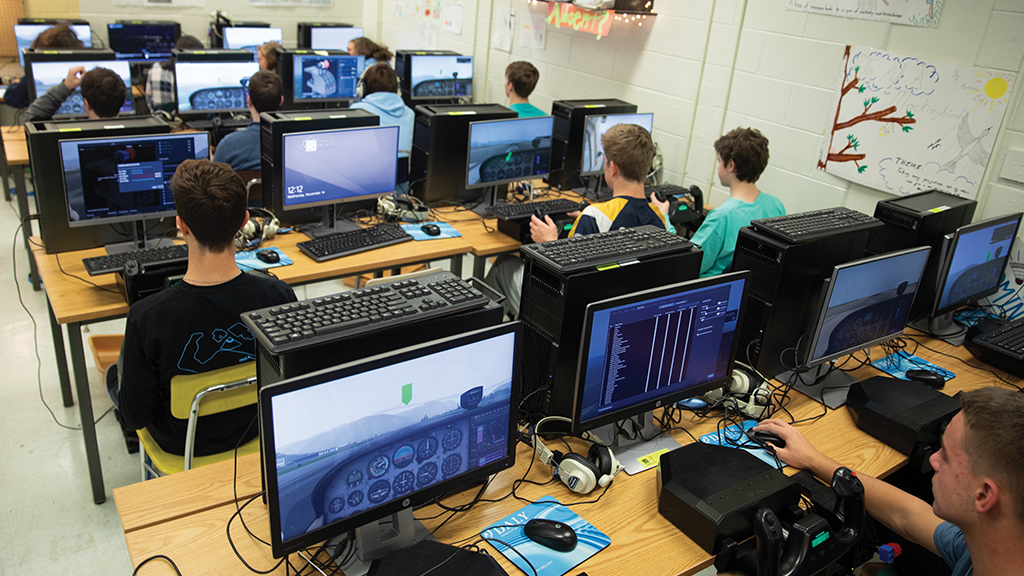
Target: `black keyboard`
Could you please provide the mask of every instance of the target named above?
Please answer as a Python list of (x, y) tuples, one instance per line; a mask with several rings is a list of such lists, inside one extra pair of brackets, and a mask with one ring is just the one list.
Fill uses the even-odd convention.
[(624, 228), (604, 233), (583, 235), (536, 244), (522, 245), (521, 250), (525, 256), (532, 257), (546, 263), (560, 272), (567, 273), (607, 264), (691, 249), (692, 243), (653, 225), (632, 228)]
[(645, 185), (645, 195), (649, 198), (653, 196), (662, 202), (669, 201), (672, 197), (687, 196), (691, 194), (690, 189), (675, 185), (669, 184), (662, 184), (658, 185)]
[(300, 249), (314, 260), (320, 262), (411, 240), (412, 236), (396, 225), (388, 224), (382, 224), (373, 227), (360, 229), (332, 235), (296, 244)]
[(843, 207), (832, 208), (750, 221), (751, 225), (758, 230), (792, 244), (818, 239), (841, 233), (868, 230), (884, 225), (880, 220), (860, 212)]
[(82, 262), (90, 276), (122, 271), (126, 262), (134, 260), (141, 264), (188, 262), (188, 249), (186, 244), (176, 244), (171, 246), (134, 250), (102, 256), (82, 259)]
[[(224, 129), (228, 130), (246, 128), (253, 122), (250, 118), (238, 119), (231, 118), (222, 120), (220, 126)], [(197, 119), (195, 120), (189, 120), (186, 124), (190, 129), (204, 131), (209, 131), (213, 129), (214, 123), (212, 119)]]
[(549, 214), (555, 214), (566, 213), (584, 209), (588, 204), (584, 202), (577, 202), (566, 199), (555, 199), (539, 201), (504, 204), (498, 204), (488, 208), (489, 212), (502, 219), (511, 221), (528, 219), (537, 212), (542, 217)]
[(385, 329), (485, 306), (491, 299), (451, 272), (442, 271), (394, 282), (286, 305), (262, 309), (242, 314), (241, 318), (268, 351), (274, 354), (284, 353), (297, 348), (315, 345), (372, 331)]
[(1014, 358), (1019, 362), (1024, 360), (1024, 317), (1010, 322), (989, 332), (974, 337), (973, 341)]

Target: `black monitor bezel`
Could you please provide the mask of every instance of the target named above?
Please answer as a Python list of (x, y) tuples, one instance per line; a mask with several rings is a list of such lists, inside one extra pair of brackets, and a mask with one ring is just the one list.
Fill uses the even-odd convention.
[[(474, 55), (452, 54), (440, 54), (427, 52), (420, 54), (411, 54), (412, 57), (407, 64), (409, 86), (407, 91), (409, 100), (415, 102), (421, 102), (458, 99), (465, 98), (472, 100), (475, 92), (474, 85), (477, 72)], [(473, 75), (470, 79), (470, 90), (468, 95), (443, 96), (415, 96), (413, 93), (413, 72), (418, 58), (427, 58), (430, 57), (466, 57), (472, 60), (471, 64), (473, 67)]]
[[(71, 207), (68, 198), (69, 194), (66, 175), (62, 173), (61, 179), (63, 186), (65, 216), (69, 229), (85, 228), (119, 223), (152, 220), (176, 216), (176, 210), (168, 210), (133, 214), (125, 216), (118, 216), (87, 220), (72, 221), (69, 211)], [(63, 171), (64, 166), (62, 149), (64, 144), (69, 143), (124, 140), (143, 141), (162, 139), (183, 139), (187, 137), (201, 137), (206, 138), (206, 149), (210, 150), (210, 137), (208, 132), (199, 131), (131, 136), (117, 136), (61, 139), (57, 141), (57, 149), (58, 161)]]
[[(398, 125), (377, 125), (375, 126), (359, 126), (346, 128), (319, 130), (286, 132), (281, 134), (280, 143), (282, 148), (280, 165), (282, 188), (285, 188), (284, 175), (285, 167), (287, 160), (287, 150), (284, 146), (284, 140), (291, 137), (308, 136), (312, 134), (346, 132), (351, 132), (369, 130), (399, 130)], [(312, 202), (289, 206), (286, 202), (286, 194), (282, 189), (281, 209), (286, 212), (326, 206), (371, 200), (392, 194), (396, 190), (340, 199), (335, 199)], [(396, 148), (396, 175), (398, 158)], [(392, 183), (396, 183), (396, 179), (392, 179)], [(397, 142), (401, 138), (395, 138)]]
[(127, 60), (131, 62), (153, 62), (164, 61), (170, 58), (174, 46), (181, 34), (180, 23), (173, 21), (144, 21), (136, 20), (126, 21), (122, 20), (107, 24), (107, 42), (108, 46), (112, 46), (111, 31), (112, 27), (119, 26), (123, 28), (130, 27), (154, 27), (158, 26), (169, 27), (173, 29), (173, 38), (171, 42), (171, 48), (165, 53), (144, 54), (143, 56), (135, 56), (129, 55), (137, 53), (123, 53), (115, 51), (116, 58), (120, 60)]
[[(954, 302), (947, 303), (945, 307), (940, 307), (943, 292), (948, 281), (951, 267), (962, 236), (987, 227), (995, 228), (1016, 221), (1017, 225), (1013, 235), (1015, 239), (1020, 231), (1021, 221), (1024, 217), (1024, 213), (1016, 213), (997, 217), (975, 223), (968, 224), (957, 229), (941, 262), (936, 285), (936, 293), (932, 309), (932, 318), (937, 317), (997, 293), (999, 288), (999, 281), (991, 288), (979, 293), (974, 294)], [(1009, 259), (1013, 244), (1011, 240), (1011, 248), (1003, 258)]]
[[(189, 65), (209, 65), (230, 63), (253, 64), (256, 66), (253, 74), (259, 72), (259, 64), (253, 60), (216, 60), (211, 59), (207, 60), (180, 61), (175, 62), (175, 80), (174, 100), (175, 108), (180, 116), (184, 118), (193, 118), (206, 116), (210, 114), (240, 114), (249, 112), (248, 106), (244, 106), (240, 108), (211, 109), (195, 110), (197, 109), (181, 110), (179, 98), (179, 89), (181, 85), (177, 80), (178, 66), (182, 64)], [(251, 53), (245, 50), (237, 51), (252, 55)], [(246, 94), (248, 94), (247, 89), (246, 85)]]
[[(427, 503), (434, 498), (451, 492), (457, 487), (470, 484), (514, 466), (518, 435), (518, 411), (522, 369), (523, 329), (521, 322), (510, 322), (416, 345), (311, 373), (261, 388), (258, 396), (261, 451), (273, 557), (279, 558), (402, 510)], [(276, 457), (272, 419), (272, 399), (278, 395), (340, 379), (353, 375), (489, 339), (510, 334), (515, 334), (509, 414), (509, 432), (506, 456), (454, 477), (439, 482), (355, 515), (309, 531), (286, 542), (282, 541), (280, 507), (277, 496)]]
[(583, 139), (580, 148), (580, 170), (579, 177), (585, 177), (599, 175), (603, 174), (603, 166), (597, 170), (585, 171), (583, 169), (582, 163), (585, 159), (584, 151), (586, 147), (587, 126), (590, 118), (604, 116), (604, 117), (617, 116), (629, 116), (650, 115), (652, 128), (649, 133), (653, 134), (654, 112), (632, 112), (630, 113), (592, 114), (584, 115), (583, 122)]
[[(67, 62), (71, 63), (92, 62), (123, 62), (116, 59), (116, 54), (112, 50), (102, 49), (48, 50), (25, 50), (25, 79), (28, 83), (28, 90), (30, 99), (34, 100), (40, 96), (36, 91), (32, 65), (36, 63), (49, 62)], [(131, 112), (118, 112), (127, 116), (136, 114), (137, 110), (131, 90), (130, 81), (130, 66), (128, 81), (126, 85), (126, 94), (125, 103), (130, 103), (132, 107)], [(66, 118), (85, 117), (85, 113), (77, 114), (56, 114), (52, 117), (57, 119)]]
[(296, 30), (297, 45), (299, 49), (311, 49), (311, 30), (314, 28), (325, 27), (329, 28), (348, 27), (353, 27), (352, 24), (343, 23), (321, 22), (298, 22)]
[(337, 56), (363, 58), (363, 71), (365, 71), (365, 56), (352, 56), (347, 51), (341, 50), (285, 49), (281, 48), (276, 50), (278, 74), (281, 78), (284, 90), (285, 105), (308, 104), (330, 104), (349, 103), (357, 101), (359, 96), (328, 98), (316, 98), (296, 99), (294, 92), (294, 61), (296, 57), (312, 55)]
[[(880, 344), (901, 337), (907, 322), (911, 320), (911, 313), (914, 301), (920, 292), (924, 272), (927, 266), (931, 246), (920, 246), (895, 251), (842, 263), (834, 267), (830, 278), (823, 281), (826, 285), (822, 293), (810, 338), (805, 355), (807, 368), (813, 368), (833, 360)], [(821, 335), (828, 310), (828, 304), (834, 291), (838, 274), (843, 270), (909, 254), (924, 251), (925, 255), (917, 282), (918, 287), (910, 304), (907, 309), (907, 316), (904, 322), (904, 327), (897, 332), (862, 343), (854, 347), (847, 348), (839, 352), (825, 355), (820, 358), (813, 358), (814, 348)]]
[(553, 146), (549, 148), (548, 172), (522, 177), (509, 178), (486, 182), (482, 181), (472, 184), (469, 183), (469, 174), (470, 156), (472, 152), (471, 141), (472, 143), (472, 134), (474, 126), (488, 124), (506, 122), (512, 122), (535, 121), (542, 119), (549, 119), (552, 129), (552, 133), (551, 137), (553, 141), (554, 117), (550, 116), (538, 116), (540, 117), (515, 118), (488, 120), (477, 122), (470, 122), (467, 129), (466, 143), (465, 188), (468, 190), (489, 188), (495, 186), (515, 182), (547, 177), (550, 172), (552, 150)]
[[(631, 293), (587, 304), (581, 339), (580, 352), (577, 360), (571, 420), (572, 432), (578, 435), (591, 430), (636, 416), (657, 408), (666, 406), (684, 399), (701, 395), (709, 391), (727, 386), (731, 382), (744, 321), (752, 273), (746, 270), (697, 279)], [(731, 283), (739, 280), (744, 281), (728, 365), (724, 376), (635, 404), (583, 421), (582, 414), (586, 368), (586, 360), (589, 356), (590, 340), (595, 313), (606, 309), (634, 304), (641, 301), (664, 297), (686, 291), (702, 290), (712, 286)]]

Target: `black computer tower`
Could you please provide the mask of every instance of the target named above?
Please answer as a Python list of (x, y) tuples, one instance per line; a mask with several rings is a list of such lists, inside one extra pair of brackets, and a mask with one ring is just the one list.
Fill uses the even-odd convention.
[(283, 181), (283, 155), (282, 136), (287, 133), (316, 131), (371, 126), (379, 126), (380, 117), (361, 109), (312, 110), (286, 112), (282, 111), (262, 113), (260, 117), (261, 129), (261, 160), (263, 207), (273, 213), (283, 225), (299, 224), (320, 221), (322, 208), (307, 208), (285, 211), (284, 206)]
[(492, 301), (485, 306), (459, 313), (406, 324), (388, 329), (352, 337), (344, 337), (328, 342), (275, 355), (269, 351), (256, 339), (258, 383), (261, 387), (315, 371), (430, 341), (500, 324), (504, 317), (503, 307)]
[[(741, 328), (737, 359), (754, 367), (765, 376), (771, 377), (804, 363), (803, 353), (808, 349), (814, 321), (820, 307), (825, 280), (829, 279), (836, 265), (864, 257), (871, 230), (842, 233), (812, 241), (790, 244), (749, 227), (740, 228), (732, 266), (732, 271), (747, 270), (752, 272), (745, 318)], [(794, 350), (799, 344), (801, 348), (799, 358)]]
[(413, 146), (409, 178), (411, 194), (426, 202), (433, 203), (440, 201), (467, 202), (480, 198), (483, 190), (467, 190), (468, 136), (469, 123), (518, 117), (517, 113), (499, 104), (456, 105), (443, 104), (439, 105), (423, 105), (415, 107), (416, 117), (413, 138)]
[(930, 314), (936, 297), (938, 277), (944, 236), (971, 222), (977, 206), (976, 200), (959, 197), (936, 190), (932, 190), (911, 195), (880, 201), (876, 204), (874, 217), (882, 221), (885, 226), (874, 231), (874, 239), (868, 245), (868, 255), (879, 254), (911, 247), (928, 246), (932, 248), (910, 316), (914, 319)]
[[(571, 416), (587, 305), (604, 299), (698, 278), (703, 252), (696, 247), (686, 246), (675, 252), (649, 257), (639, 256), (636, 263), (599, 270), (595, 268), (566, 274), (526, 254), (520, 310), (520, 319), (525, 323), (525, 339), (522, 399), (533, 393), (526, 402), (526, 409), (532, 414)], [(549, 384), (551, 389), (542, 392), (537, 391)]]
[(551, 114), (554, 118), (552, 145), (552, 152), (549, 175), (545, 180), (550, 186), (564, 190), (584, 186), (580, 173), (584, 141), (584, 118), (589, 115), (600, 114), (637, 113), (637, 106), (617, 99), (596, 99), (594, 100), (562, 100), (553, 102)]
[(313, 28), (352, 28), (353, 24), (341, 23), (315, 22), (299, 22), (297, 25), (297, 42), (298, 48), (311, 48), (312, 32)]
[[(46, 121), (26, 122), (25, 128), (40, 216), (40, 229), (47, 253), (57, 253), (97, 247), (129, 239), (111, 224), (71, 228), (63, 178), (63, 168), (57, 142), (62, 140), (159, 134), (170, 133), (170, 126), (160, 118), (147, 116), (89, 120)], [(165, 218), (158, 222), (154, 221), (155, 228), (148, 233), (153, 237), (176, 227), (174, 218)], [(130, 230), (131, 223), (120, 225)]]

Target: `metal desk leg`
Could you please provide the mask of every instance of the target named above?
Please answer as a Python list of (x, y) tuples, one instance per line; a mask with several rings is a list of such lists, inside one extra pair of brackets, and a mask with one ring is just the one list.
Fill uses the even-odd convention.
[[(4, 188), (4, 197), (6, 201), (10, 201), (11, 197), (10, 193), (9, 166), (6, 159), (6, 155), (4, 150), (0, 150), (0, 169), (2, 169), (2, 180)], [(2, 146), (2, 142), (0, 142), (0, 146)]]
[(15, 181), (19, 212), (19, 216), (23, 223), (22, 231), (25, 248), (28, 252), (30, 268), (30, 276), (34, 291), (40, 290), (39, 276), (35, 260), (32, 254), (29, 239), (33, 235), (31, 221), (27, 219), (30, 214), (25, 177), (24, 166), (17, 166), (14, 171), (14, 177)]
[(70, 407), (74, 405), (74, 400), (72, 395), (66, 358), (62, 327), (58, 324), (48, 298), (47, 298), (48, 309), (51, 327), (51, 332), (57, 363), (58, 372), (62, 394), (64, 407)]
[(463, 254), (458, 254), (451, 257), (451, 272), (460, 278), (462, 277), (463, 269)]
[(102, 504), (106, 499), (97, 439), (89, 385), (84, 356), (81, 333), (81, 324), (76, 322), (67, 325), (76, 390), (78, 396), (80, 417), (94, 501), (97, 504)]
[(485, 266), (487, 257), (485, 256), (474, 255), (473, 258), (474, 259), (473, 266), (473, 276), (477, 278), (484, 279)]

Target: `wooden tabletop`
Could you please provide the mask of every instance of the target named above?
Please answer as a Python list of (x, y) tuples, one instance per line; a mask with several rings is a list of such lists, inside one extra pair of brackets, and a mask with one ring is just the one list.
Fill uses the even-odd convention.
[[(155, 554), (165, 554), (174, 559), (183, 573), (248, 574), (231, 551), (224, 529), (235, 508), (231, 487), (234, 462), (227, 462), (176, 475), (115, 489), (114, 496), (122, 522), (133, 566)], [(599, 503), (576, 507), (575, 511), (611, 537), (612, 544), (577, 569), (592, 576), (629, 574), (641, 560), (646, 574), (692, 574), (712, 564), (713, 559), (657, 512), (657, 474), (651, 470), (632, 476), (621, 473)], [(820, 449), (849, 467), (884, 478), (907, 462), (905, 456), (857, 429), (847, 409), (842, 408), (798, 427)], [(948, 395), (1000, 382), (982, 367), (973, 368), (939, 353), (949, 354), (976, 366), (982, 366), (965, 349), (918, 337), (937, 352), (919, 348), (916, 354), (958, 374), (942, 391)], [(482, 503), (448, 521), (435, 535), (443, 542), (459, 542), (526, 504), (510, 497), (498, 502)], [(520, 443), (515, 468), (496, 475), (482, 497), (493, 500), (510, 494), (511, 486), (533, 464), (526, 479), (542, 482), (550, 479), (551, 470), (533, 461), (533, 451)], [(232, 537), (247, 561), (257, 569), (267, 569), (274, 564), (269, 548), (246, 536), (237, 518), (232, 525)], [(238, 493), (241, 503), (260, 492), (258, 453), (238, 460)], [(558, 482), (542, 486), (525, 484), (516, 490), (519, 496), (533, 500), (550, 494), (564, 503), (587, 501), (599, 493), (577, 497)], [(253, 533), (269, 541), (268, 509), (258, 497), (242, 514)], [(809, 418), (824, 412), (821, 405), (795, 390), (788, 408), (795, 419)], [(717, 419), (688, 417), (680, 424), (695, 436), (715, 430)], [(470, 501), (480, 488), (474, 487), (445, 501), (448, 507)], [(153, 562), (139, 574), (172, 574), (169, 566)], [(416, 517), (425, 519), (442, 513), (435, 505), (416, 510)], [(878, 370), (865, 366), (853, 374), (860, 379), (879, 374)], [(519, 571), (501, 555), (493, 554), (511, 575)], [(675, 431), (671, 434), (684, 445), (692, 441), (684, 431)], [(436, 528), (448, 515), (422, 522), (429, 528)], [(1019, 385), (1020, 379), (998, 372)], [(285, 574), (282, 566), (273, 574)]]
[(9, 166), (29, 165), (29, 156), (24, 126), (5, 126), (0, 129), (2, 134), (5, 157)]
[[(53, 310), (59, 324), (90, 321), (127, 315), (128, 305), (118, 290), (115, 273), (89, 277), (82, 263), (83, 258), (105, 255), (105, 249), (99, 248), (56, 254), (46, 254), (40, 238), (34, 237), (32, 241), (34, 255)], [(266, 247), (278, 247), (294, 261), (292, 265), (272, 268), (271, 272), (283, 281), (294, 285), (398, 267), (414, 263), (441, 259), (470, 252), (471, 248), (462, 238), (411, 241), (324, 262), (317, 263), (299, 250), (295, 245), (308, 239), (304, 234), (291, 233), (277, 236), (267, 242)]]

